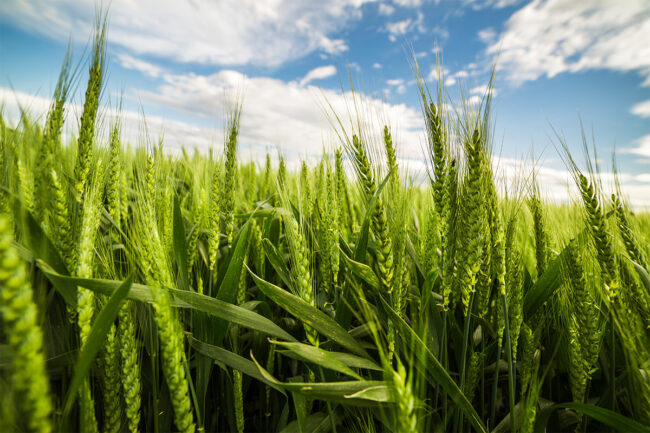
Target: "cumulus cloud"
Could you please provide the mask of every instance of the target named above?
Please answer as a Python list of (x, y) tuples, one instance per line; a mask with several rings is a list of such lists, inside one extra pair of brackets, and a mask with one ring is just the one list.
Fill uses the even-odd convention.
[(163, 68), (153, 64), (134, 57), (128, 54), (122, 53), (117, 55), (117, 60), (120, 65), (124, 68), (129, 69), (136, 70), (148, 76), (153, 78), (157, 78), (164, 72)]
[(650, 85), (650, 20), (648, 0), (630, 0), (623, 2), (603, 0), (577, 1), (571, 0), (535, 0), (518, 10), (506, 21), (504, 30), (498, 38), (487, 47), (487, 54), (498, 55), (498, 66), (513, 83), (518, 84), (544, 76), (551, 78), (561, 73), (601, 68), (627, 72), (636, 71), (646, 79), (645, 84)]
[(631, 113), (644, 118), (649, 118), (650, 116), (650, 100), (646, 100), (648, 101), (641, 102), (634, 105), (631, 109)]
[[(452, 73), (448, 68), (444, 67), (442, 71), (443, 78), (445, 79), (445, 85), (449, 86), (453, 86), (459, 81), (465, 83), (471, 78), (473, 79), (483, 74), (485, 71), (479, 69), (476, 63), (469, 63), (466, 69), (461, 69)], [(439, 72), (438, 67), (434, 64), (430, 69), (426, 79), (429, 81), (437, 81)]]
[(395, 42), (399, 36), (407, 35), (406, 34), (416, 30), (420, 33), (426, 32), (426, 28), (424, 25), (424, 17), (423, 13), (418, 11), (416, 19), (408, 18), (404, 20), (395, 22), (388, 23), (385, 28), (385, 30), (388, 34), (389, 39), (391, 42)]
[(413, 20), (409, 18), (401, 21), (388, 23), (386, 26), (386, 29), (389, 34), (389, 39), (394, 42), (398, 36), (406, 34), (409, 30), (413, 21)]
[(642, 137), (641, 137), (634, 142), (634, 147), (625, 148), (621, 149), (621, 153), (626, 153), (633, 154), (645, 157), (650, 157), (650, 134), (648, 134)]
[[(299, 58), (315, 51), (337, 54), (348, 49), (345, 41), (335, 36), (351, 23), (361, 18), (363, 4), (374, 0), (335, 0), (320, 2), (298, 2), (290, 0), (265, 1), (249, 0), (204, 0), (165, 2), (163, 8), (157, 0), (112, 0), (110, 4), (110, 23), (109, 40), (131, 54), (155, 56), (181, 62), (227, 65), (253, 64), (263, 66), (276, 66), (288, 60)], [(78, 41), (85, 42), (90, 33), (97, 1), (93, 0), (5, 0), (0, 3), (0, 18), (28, 30), (65, 41), (70, 35)]]
[[(141, 112), (128, 110), (118, 112), (113, 109), (103, 108), (100, 112), (97, 133), (104, 142), (108, 139), (108, 134), (111, 124), (119, 117), (122, 125), (121, 129), (124, 141), (136, 145), (145, 145), (142, 126), (146, 123), (149, 138), (153, 140), (164, 135), (166, 150), (176, 154), (183, 146), (205, 151), (215, 144), (223, 136), (222, 132), (212, 128), (203, 127), (180, 121), (166, 119), (159, 116), (143, 116)], [(44, 97), (10, 89), (0, 86), (0, 101), (3, 117), (14, 125), (19, 121), (21, 111), (25, 110), (33, 119), (43, 121), (52, 101), (49, 97)], [(68, 137), (77, 133), (78, 119), (83, 109), (82, 104), (72, 102), (66, 104), (65, 110), (64, 137)]]
[(483, 42), (487, 44), (491, 44), (495, 41), (497, 34), (494, 28), (490, 27), (487, 28), (479, 31), (478, 34), (479, 39)]
[[(200, 116), (209, 119), (220, 119), (232, 106), (233, 95), (242, 95), (243, 109), (241, 132), (241, 141), (244, 149), (263, 149), (279, 145), (289, 158), (316, 156), (321, 154), (323, 146), (328, 146), (337, 142), (328, 115), (331, 109), (345, 120), (354, 116), (353, 96), (351, 92), (343, 93), (296, 82), (288, 82), (266, 77), (249, 77), (233, 70), (223, 70), (210, 75), (182, 74), (176, 75), (168, 74), (163, 77), (164, 82), (154, 91), (138, 91), (139, 98), (173, 108), (187, 115)], [(420, 145), (423, 126), (420, 112), (404, 104), (390, 104), (375, 98), (363, 97), (361, 116), (365, 125), (373, 125), (369, 129), (379, 134), (384, 123), (392, 125), (395, 129), (396, 142), (402, 144), (402, 152), (406, 155), (421, 157)]]
[(488, 8), (492, 8), (499, 9), (515, 5), (521, 2), (523, 0), (463, 0), (462, 2), (464, 6), (468, 6), (475, 10), (479, 10)]
[(393, 0), (394, 3), (399, 6), (404, 7), (410, 7), (412, 7), (410, 8), (422, 6), (423, 0)]
[[(572, 201), (580, 204), (582, 200), (571, 173), (566, 169), (556, 168), (545, 165), (541, 165), (517, 158), (493, 156), (493, 167), (495, 171), (495, 181), (501, 189), (519, 183), (530, 178), (530, 174), (534, 171), (540, 188), (542, 197), (547, 200), (566, 203)], [(617, 174), (623, 192), (632, 207), (638, 210), (650, 210), (650, 197), (647, 193), (650, 188), (650, 173), (634, 175), (630, 173), (621, 172)], [(601, 172), (598, 177), (603, 189), (604, 196), (609, 197), (611, 193), (615, 192), (614, 173), (610, 172)]]
[(329, 66), (324, 66), (315, 68), (311, 70), (301, 79), (300, 84), (302, 87), (309, 83), (315, 80), (319, 80), (327, 78), (336, 75), (337, 71), (335, 66), (331, 65), (327, 65)]
[[(517, 11), (506, 21), (503, 32), (487, 44), (487, 55), (498, 56), (497, 67), (503, 71), (503, 75), (515, 85), (545, 77), (551, 78), (561, 73), (573, 73), (596, 69), (606, 69), (624, 72), (637, 72), (642, 79), (641, 86), (650, 86), (650, 5), (649, 0), (630, 0), (623, 2), (604, 0), (575, 1), (571, 0), (534, 0)], [(650, 135), (637, 139), (636, 146), (625, 150), (631, 153), (644, 156), (650, 156)], [(630, 112), (641, 117), (650, 117), (650, 100), (633, 105)], [(483, 39), (488, 40), (490, 35), (483, 33)]]
[(470, 95), (476, 95), (481, 96), (486, 95), (489, 91), (494, 97), (498, 93), (496, 89), (492, 88), (491, 90), (487, 84), (483, 85), (476, 86), (470, 89)]
[(384, 15), (388, 16), (393, 14), (395, 12), (395, 8), (389, 4), (387, 3), (381, 2), (378, 7), (378, 11), (380, 15)]
[(404, 94), (406, 91), (406, 87), (405, 83), (403, 79), (390, 79), (386, 81), (387, 85), (395, 88), (397, 93), (400, 94)]

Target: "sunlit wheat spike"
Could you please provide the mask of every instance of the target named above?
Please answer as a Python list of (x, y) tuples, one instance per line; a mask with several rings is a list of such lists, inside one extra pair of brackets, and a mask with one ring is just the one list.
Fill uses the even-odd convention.
[(45, 355), (43, 349), (43, 334), (38, 322), (38, 311), (32, 299), (32, 292), (25, 271), (25, 267), (13, 245), (13, 228), (5, 214), (0, 214), (0, 313), (13, 357), (11, 365), (13, 374), (12, 381), (16, 391), (23, 399), (20, 403), (26, 418), (25, 422), (30, 430), (47, 433), (53, 430), (51, 417), (53, 408), (49, 390), (50, 385), (46, 370)]

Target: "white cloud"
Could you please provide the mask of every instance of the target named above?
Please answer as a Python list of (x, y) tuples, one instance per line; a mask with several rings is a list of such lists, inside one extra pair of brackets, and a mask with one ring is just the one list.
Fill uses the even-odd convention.
[(324, 66), (315, 68), (309, 71), (300, 81), (300, 85), (304, 86), (314, 80), (319, 80), (327, 78), (336, 75), (337, 71), (335, 66), (331, 65), (327, 65), (329, 66)]
[(487, 28), (479, 31), (478, 34), (479, 39), (486, 44), (490, 44), (494, 43), (497, 34), (494, 28), (490, 27)]
[[(324, 144), (335, 144), (332, 127), (327, 117), (329, 103), (335, 112), (345, 120), (354, 112), (351, 92), (342, 93), (326, 89), (319, 89), (313, 86), (301, 86), (299, 82), (287, 82), (265, 77), (248, 77), (233, 70), (223, 70), (211, 75), (165, 75), (163, 84), (154, 91), (138, 91), (139, 95), (143, 100), (169, 106), (190, 115), (213, 119), (222, 118), (231, 105), (233, 95), (239, 94), (243, 95), (243, 109), (241, 131), (241, 142), (247, 149), (264, 149), (269, 146), (281, 146), (287, 157), (292, 158), (319, 155)], [(390, 124), (397, 131), (396, 142), (402, 143), (403, 154), (421, 157), (420, 140), (423, 128), (420, 112), (404, 104), (390, 104), (374, 98), (364, 97), (360, 114), (365, 124), (373, 124), (371, 130), (379, 134), (384, 123)]]
[(445, 86), (452, 86), (456, 84), (457, 80), (452, 76), (446, 78), (444, 82)]
[(634, 176), (634, 179), (639, 182), (648, 183), (650, 183), (650, 173), (645, 173), (641, 174)]
[(393, 4), (394, 3), (399, 6), (404, 7), (418, 7), (422, 5), (423, 1), (424, 0), (393, 0)]
[[(533, 164), (528, 160), (524, 160), (517, 158), (493, 156), (493, 165), (495, 172), (495, 182), (501, 186), (512, 185), (523, 180), (530, 180), (530, 174), (534, 171), (543, 198), (556, 202), (567, 202), (572, 201), (580, 204), (582, 200), (578, 192), (574, 179), (568, 170), (555, 168), (544, 165)], [(619, 172), (618, 175), (622, 191), (633, 208), (639, 210), (650, 210), (650, 197), (647, 193), (650, 188), (650, 173), (635, 175)], [(614, 174), (610, 172), (600, 172), (599, 179), (603, 187), (603, 196), (608, 197), (615, 191), (614, 181)]]
[[(137, 90), (138, 97), (145, 105), (160, 104), (183, 112), (190, 117), (215, 120), (215, 128), (205, 127), (179, 121), (173, 121), (157, 116), (146, 116), (147, 128), (152, 141), (164, 133), (165, 148), (175, 153), (183, 146), (204, 151), (215, 145), (220, 148), (224, 132), (219, 122), (232, 106), (234, 96), (243, 95), (243, 110), (240, 137), (242, 157), (262, 161), (267, 149), (280, 147), (287, 160), (295, 162), (300, 158), (314, 159), (320, 156), (324, 147), (339, 144), (328, 116), (331, 107), (348, 128), (349, 119), (356, 118), (353, 98), (362, 98), (359, 107), (359, 118), (375, 143), (382, 144), (383, 124), (391, 125), (395, 142), (402, 158), (422, 159), (423, 123), (420, 111), (403, 104), (391, 104), (357, 93), (353, 94), (300, 86), (299, 82), (289, 82), (268, 78), (249, 78), (237, 71), (225, 70), (208, 76), (194, 75), (163, 75), (164, 84), (153, 92)], [(20, 117), (20, 107), (25, 108), (37, 118), (43, 121), (51, 99), (0, 87), (0, 102), (4, 118), (15, 124)], [(142, 145), (141, 113), (134, 111), (121, 112), (125, 142)], [(82, 108), (81, 104), (67, 104), (65, 134), (75, 134)], [(102, 120), (97, 132), (105, 141), (109, 125), (114, 121), (115, 111), (102, 109)]]
[(507, 7), (515, 5), (521, 2), (523, 0), (463, 0), (463, 5), (468, 6), (475, 10), (479, 10), (489, 8), (493, 8), (498, 9)]
[(379, 5), (378, 10), (379, 14), (387, 16), (391, 15), (395, 12), (395, 8), (389, 4), (388, 3), (380, 2)]
[(439, 74), (442, 73), (443, 77), (449, 74), (449, 70), (447, 68), (443, 68), (443, 71), (439, 70), (438, 66), (436, 65), (435, 65), (431, 67), (427, 76), (427, 81), (437, 81), (439, 77)]
[(621, 153), (635, 154), (641, 156), (646, 157), (650, 157), (650, 134), (648, 134), (642, 137), (641, 137), (635, 141), (635, 147), (625, 148), (621, 149)]
[(646, 100), (648, 101), (641, 102), (634, 105), (631, 109), (631, 113), (641, 117), (646, 118), (650, 117), (650, 100)]
[(470, 96), (465, 100), (468, 105), (471, 106), (479, 106), (484, 98), (480, 95), (476, 94)]
[(373, 62), (372, 68), (377, 69), (382, 69), (382, 65), (380, 63), (376, 62), (374, 64)]
[[(431, 29), (432, 34), (436, 37), (437, 41), (445, 41), (449, 38), (450, 34), (448, 30), (438, 25), (437, 25)], [(422, 27), (421, 33), (423, 33), (426, 29)]]
[[(452, 86), (460, 81), (466, 84), (469, 77), (476, 77), (480, 75), (481, 71), (477, 69), (477, 65), (471, 62), (468, 66), (468, 70), (464, 69), (461, 69), (453, 73), (445, 66), (442, 72), (444, 82), (446, 86)], [(438, 67), (434, 65), (431, 68), (427, 77), (428, 81), (438, 81)], [(474, 89), (478, 89), (478, 87)]]
[(418, 11), (416, 19), (408, 18), (401, 21), (388, 23), (384, 29), (389, 33), (389, 41), (394, 42), (397, 40), (398, 36), (402, 36), (408, 33), (416, 30), (420, 33), (426, 32), (426, 28), (424, 25), (424, 16), (422, 12)]
[(470, 95), (475, 95), (482, 96), (486, 95), (489, 90), (493, 97), (494, 95), (495, 97), (498, 92), (494, 88), (490, 89), (488, 85), (480, 85), (470, 89)]
[[(101, 141), (107, 141), (109, 128), (118, 116), (121, 120), (123, 140), (131, 144), (142, 145), (142, 122), (146, 120), (147, 129), (152, 140), (164, 134), (165, 148), (173, 153), (179, 151), (182, 146), (199, 149), (204, 152), (220, 140), (223, 134), (214, 128), (207, 128), (190, 124), (185, 122), (166, 119), (162, 117), (146, 115), (144, 120), (140, 112), (125, 110), (119, 113), (112, 109), (102, 108), (100, 114), (97, 131)], [(21, 109), (25, 109), (27, 113), (37, 120), (43, 121), (51, 103), (52, 99), (6, 88), (0, 86), (0, 103), (4, 119), (15, 125), (20, 118)], [(65, 120), (63, 133), (66, 138), (77, 133), (78, 119), (82, 111), (82, 105), (72, 102), (65, 105)]]
[(390, 79), (386, 82), (388, 86), (395, 87), (398, 94), (404, 94), (406, 91), (406, 87), (405, 83), (403, 79)]
[(624, 71), (637, 71), (646, 79), (644, 84), (650, 85), (650, 9), (650, 5), (647, 0), (628, 0), (623, 2), (603, 0), (577, 1), (571, 0), (534, 0), (514, 13), (507, 21), (503, 33), (487, 49), (487, 54), (498, 55), (498, 67), (505, 70), (507, 77), (517, 84), (544, 76), (551, 78), (560, 73), (602, 68)]
[(127, 54), (123, 53), (117, 55), (117, 60), (123, 68), (136, 70), (144, 74), (153, 78), (157, 78), (165, 71), (160, 67), (153, 64), (134, 57)]
[(404, 20), (396, 22), (389, 23), (385, 26), (389, 34), (389, 39), (394, 42), (397, 38), (399, 36), (406, 34), (409, 30), (413, 21), (411, 18), (409, 18)]
[[(225, 65), (252, 64), (263, 66), (275, 66), (319, 50), (335, 55), (348, 49), (345, 41), (335, 36), (350, 24), (361, 18), (363, 4), (372, 0), (333, 0), (321, 2), (298, 2), (291, 0), (260, 1), (256, 0), (202, 0), (167, 2), (162, 5), (156, 0), (111, 0), (110, 5), (110, 22), (109, 41), (134, 55), (145, 55), (171, 59), (175, 61)], [(93, 0), (5, 0), (0, 3), (0, 17), (28, 30), (65, 41), (70, 35), (78, 42), (86, 42), (93, 22), (97, 2)]]

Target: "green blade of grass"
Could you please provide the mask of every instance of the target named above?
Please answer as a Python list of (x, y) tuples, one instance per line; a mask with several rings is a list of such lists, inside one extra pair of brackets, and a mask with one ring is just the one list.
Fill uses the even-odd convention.
[[(241, 274), (243, 269), (248, 243), (248, 237), (250, 230), (250, 221), (249, 219), (240, 230), (234, 247), (231, 251), (231, 255), (226, 272), (222, 280), (216, 295), (216, 299), (232, 304), (235, 302)], [(214, 337), (214, 341), (218, 344), (220, 344), (226, 333), (229, 321), (227, 319), (217, 321), (213, 329)]]
[(650, 427), (649, 427), (613, 411), (600, 407), (588, 404), (569, 402), (567, 403), (560, 403), (552, 405), (542, 410), (537, 413), (534, 428), (534, 433), (544, 433), (546, 430), (546, 425), (554, 411), (563, 408), (572, 409), (590, 417), (612, 428), (616, 431), (623, 432), (650, 432)]
[(235, 300), (240, 277), (244, 264), (245, 252), (248, 242), (248, 237), (250, 226), (248, 221), (240, 230), (234, 247), (224, 276), (217, 292), (216, 298), (226, 302), (233, 303)]
[(646, 269), (642, 266), (636, 262), (628, 258), (628, 259), (632, 264), (637, 272), (645, 288), (648, 292), (650, 295), (650, 275)]
[(431, 375), (435, 382), (439, 383), (476, 430), (483, 433), (487, 433), (487, 430), (481, 419), (469, 401), (442, 365), (416, 333), (391, 307), (383, 297), (380, 297), (384, 308), (388, 313), (396, 326), (400, 331), (403, 341), (410, 342), (412, 352), (424, 366), (427, 372)]
[[(304, 426), (305, 431), (311, 433), (326, 433), (332, 430), (332, 419), (334, 424), (338, 424), (342, 421), (342, 417), (338, 411), (333, 411), (331, 415), (328, 415), (322, 412), (319, 412), (311, 414), (306, 418)], [(280, 433), (298, 433), (301, 431), (297, 421), (293, 421), (287, 425)]]
[(379, 279), (373, 270), (369, 266), (351, 259), (341, 250), (342, 255), (346, 264), (352, 273), (366, 283), (377, 293), (380, 289), (380, 283)]
[(68, 388), (63, 413), (65, 418), (69, 412), (78, 394), (78, 390), (88, 373), (97, 354), (103, 345), (111, 325), (115, 323), (115, 320), (119, 311), (121, 302), (125, 299), (131, 287), (133, 280), (133, 274), (131, 274), (112, 294), (94, 321), (91, 330), (75, 364), (74, 373)]
[[(363, 406), (372, 406), (379, 403), (391, 403), (393, 395), (387, 383), (383, 381), (370, 381), (366, 380), (331, 382), (282, 382), (278, 380), (261, 366), (251, 352), (251, 357), (262, 375), (268, 380), (285, 389), (292, 392), (299, 392), (307, 396), (328, 401), (345, 402), (351, 404), (359, 404)], [(378, 388), (369, 392), (364, 397), (364, 391), (373, 388)], [(385, 392), (382, 393), (377, 390), (382, 388)]]
[[(176, 308), (187, 308), (204, 312), (219, 319), (251, 329), (273, 337), (281, 338), (288, 341), (296, 341), (294, 337), (267, 318), (247, 309), (203, 295), (193, 292), (174, 289), (168, 289), (172, 295)], [(39, 262), (39, 266), (47, 277), (57, 289), (61, 287), (80, 286), (104, 295), (110, 296), (119, 285), (119, 281), (98, 279), (88, 279), (69, 277), (57, 274), (44, 263)], [(139, 284), (132, 284), (127, 298), (146, 303), (152, 303), (151, 287)]]
[(333, 370), (352, 377), (358, 380), (362, 380), (362, 377), (341, 361), (327, 351), (310, 345), (299, 343), (290, 343), (274, 341), (270, 342), (274, 344), (288, 349), (299, 359), (303, 361), (310, 362), (328, 369)]
[(343, 347), (358, 355), (368, 357), (366, 351), (359, 346), (358, 342), (349, 334), (335, 321), (329, 316), (301, 299), (286, 291), (260, 278), (249, 269), (249, 271), (257, 286), (265, 295), (287, 311), (299, 319), (305, 324), (313, 328), (323, 335), (335, 341)]
[(190, 336), (189, 338), (190, 344), (196, 351), (216, 361), (220, 362), (229, 367), (237, 370), (253, 378), (262, 382), (283, 394), (286, 395), (283, 389), (272, 382), (267, 380), (259, 371), (253, 362), (233, 352), (227, 350), (220, 347), (208, 344)]
[(292, 281), (291, 283), (290, 273), (285, 263), (276, 248), (268, 239), (264, 239), (262, 243), (264, 251), (265, 256), (269, 261), (284, 284), (291, 290), (293, 286)]

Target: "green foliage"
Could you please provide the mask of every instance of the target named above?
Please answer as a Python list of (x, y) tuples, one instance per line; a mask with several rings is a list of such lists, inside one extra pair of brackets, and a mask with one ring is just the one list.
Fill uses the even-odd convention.
[(401, 165), (399, 141), (388, 126), (381, 129), (353, 118), (350, 132), (335, 112), (341, 146), (317, 161), (301, 161), (299, 172), (290, 170), (295, 162), (267, 154), (264, 166), (238, 159), (238, 139), (245, 106), (237, 105), (228, 119), (222, 153), (166, 155), (162, 142), (124, 146), (119, 120), (112, 124), (106, 144), (97, 133), (105, 62), (106, 26), (101, 19), (97, 25), (78, 139), (61, 144), (65, 105), (74, 73), (66, 56), (43, 129), (25, 116), (15, 128), (0, 118), (0, 311), (0, 383), (3, 389), (0, 429), (47, 431), (400, 431), (560, 431), (617, 429), (640, 430), (650, 423), (649, 281), (647, 264), (650, 217), (629, 210), (619, 189), (606, 203), (596, 172), (583, 173), (566, 153), (582, 202), (560, 206), (543, 201), (533, 175), (528, 198), (501, 188), (493, 163), (489, 96), (477, 107), (463, 101), (455, 108), (440, 86), (434, 100), (419, 80), (430, 172), (427, 184), (416, 184)]

